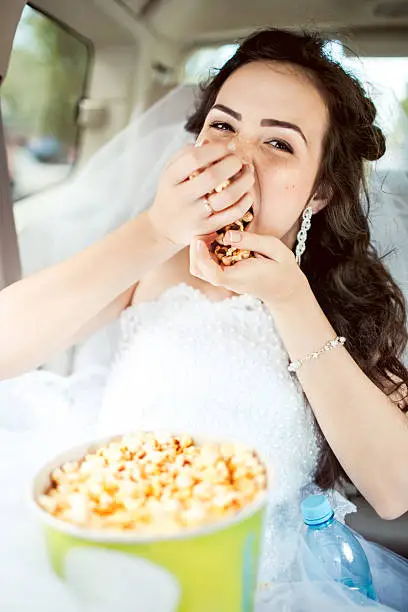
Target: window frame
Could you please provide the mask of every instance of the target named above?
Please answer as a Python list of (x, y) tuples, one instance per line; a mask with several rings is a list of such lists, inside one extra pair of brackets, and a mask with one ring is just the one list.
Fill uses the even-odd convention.
[[(18, 238), (15, 225), (14, 214), (14, 202), (11, 196), (10, 179), (4, 133), (4, 126), (1, 111), (1, 88), (0, 90), (0, 161), (3, 170), (0, 174), (0, 218), (1, 222), (0, 233), (0, 291), (9, 285), (21, 279), (22, 274), (20, 260)], [(79, 105), (89, 91), (90, 76), (94, 61), (94, 45), (91, 41), (60, 20), (38, 7), (33, 3), (26, 3), (30, 8), (49, 19), (85, 45), (87, 54), (87, 62), (82, 91), (78, 99), (75, 120), (77, 122)], [(78, 125), (74, 145), (79, 150), (82, 142), (82, 131)], [(72, 165), (66, 178), (72, 173), (75, 168), (78, 157)], [(0, 89), (7, 76), (7, 71), (4, 80), (0, 79)], [(55, 184), (45, 187), (43, 191), (56, 186)], [(16, 31), (21, 20), (21, 16), (15, 29)], [(21, 198), (15, 202), (20, 201), (26, 198)], [(11, 47), (9, 61), (12, 54)], [(34, 194), (24, 196), (28, 198)]]
[(4, 288), (21, 278), (21, 265), (17, 233), (15, 223), (11, 191), (7, 157), (1, 109), (0, 103), (0, 291)]
[[(68, 34), (78, 40), (86, 46), (87, 60), (82, 90), (78, 98), (74, 112), (74, 118), (76, 126), (75, 139), (72, 143), (76, 150), (80, 150), (82, 145), (83, 131), (77, 122), (81, 103), (88, 95), (90, 83), (90, 78), (94, 62), (95, 52), (94, 45), (91, 40), (79, 33), (71, 27), (45, 10), (36, 6), (35, 2), (27, 2), (26, 6), (37, 12), (44, 17), (49, 19)], [(81, 156), (78, 155), (64, 178), (57, 182), (51, 184), (38, 191), (13, 199), (13, 204), (24, 201), (27, 198), (33, 197), (50, 189), (55, 188), (55, 186), (67, 179), (74, 171)], [(10, 55), (10, 62), (12, 55), (12, 48)], [(1, 88), (0, 90), (0, 99), (1, 97)], [(21, 20), (20, 18), (17, 28)]]

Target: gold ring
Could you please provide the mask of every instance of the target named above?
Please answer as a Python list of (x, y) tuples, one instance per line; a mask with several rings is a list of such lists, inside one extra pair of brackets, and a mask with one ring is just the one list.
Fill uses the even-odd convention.
[(222, 183), (214, 189), (216, 193), (221, 193), (224, 189), (230, 185), (231, 182), (228, 178), (226, 181)]
[(206, 196), (202, 198), (202, 199), (204, 206), (209, 216), (212, 216), (215, 212), (207, 196)]

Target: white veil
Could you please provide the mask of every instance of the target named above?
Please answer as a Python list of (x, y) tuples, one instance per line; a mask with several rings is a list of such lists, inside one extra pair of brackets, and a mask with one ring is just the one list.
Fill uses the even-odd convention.
[(378, 122), (386, 137), (387, 143), (387, 149), (385, 155), (377, 162), (372, 164), (369, 172), (370, 182), (370, 200), (371, 204), (370, 221), (372, 240), (376, 246), (380, 255), (386, 255), (384, 262), (408, 299), (408, 118), (392, 92), (373, 86), (371, 93), (378, 111)]
[[(370, 94), (375, 102), (378, 112), (378, 122), (386, 137), (387, 147), (385, 155), (377, 162), (373, 163), (369, 169), (370, 214), (369, 218), (370, 222), (371, 238), (380, 256), (384, 257), (383, 262), (401, 289), (408, 306), (408, 118), (394, 94), (377, 86), (371, 88)], [(408, 367), (408, 346), (404, 355), (404, 362)]]
[[(152, 203), (159, 178), (164, 167), (171, 156), (187, 142), (192, 142), (193, 137), (184, 130), (185, 119), (194, 109), (195, 88), (187, 85), (173, 90), (144, 113), (133, 118), (128, 126), (110, 142), (101, 149), (74, 179), (58, 192), (46, 222), (42, 220), (20, 236), (20, 246), (23, 263), (29, 259), (35, 245), (41, 245), (41, 253), (38, 262), (39, 268), (61, 261), (96, 241), (126, 221), (142, 212)], [(382, 128), (389, 137), (386, 155), (377, 164), (370, 164), (371, 222), (372, 238), (381, 256), (394, 250), (384, 261), (408, 298), (408, 120), (395, 99), (390, 105), (389, 96), (383, 96), (377, 91), (374, 99), (381, 108), (380, 116)], [(94, 356), (103, 354), (99, 346)]]
[[(148, 208), (153, 201), (159, 177), (170, 157), (185, 144), (193, 141), (193, 136), (184, 130), (185, 118), (192, 112), (194, 104), (194, 87), (182, 86), (173, 90), (141, 115), (133, 117), (127, 127), (98, 151), (79, 173), (64, 185), (46, 194), (46, 213), (38, 214), (19, 231), (19, 244), (23, 271), (28, 275), (64, 260), (85, 248)], [(79, 372), (94, 366), (109, 367), (116, 349), (118, 338), (118, 323), (114, 323), (95, 334), (79, 347), (50, 364), (51, 369), (64, 373)]]
[[(194, 92), (192, 87), (178, 87), (142, 114), (131, 119), (128, 126), (98, 151), (79, 173), (65, 185), (49, 194), (53, 201), (45, 219), (39, 216), (20, 236), (20, 246), (23, 268), (32, 272), (63, 260), (91, 244), (131, 218), (145, 210), (152, 202), (160, 175), (169, 158), (188, 141), (192, 141), (192, 136), (184, 131), (185, 118), (193, 108)], [(33, 268), (31, 257), (36, 245), (41, 245), (41, 253)]]

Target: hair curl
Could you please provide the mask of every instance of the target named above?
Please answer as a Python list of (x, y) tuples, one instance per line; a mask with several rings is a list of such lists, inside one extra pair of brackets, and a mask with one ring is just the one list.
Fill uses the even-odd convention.
[[(298, 66), (310, 77), (325, 101), (329, 115), (329, 125), (325, 136), (321, 163), (315, 183), (315, 190), (320, 189), (328, 198), (328, 205), (315, 216), (308, 238), (308, 245), (302, 260), (302, 268), (318, 301), (337, 333), (348, 338), (348, 350), (361, 369), (377, 386), (390, 395), (408, 387), (408, 373), (401, 358), (407, 343), (406, 312), (403, 294), (393, 280), (371, 242), (368, 220), (369, 200), (364, 168), (364, 160), (374, 161), (385, 153), (385, 140), (380, 128), (375, 125), (376, 109), (371, 99), (367, 97), (360, 82), (346, 71), (327, 54), (327, 41), (315, 33), (296, 34), (287, 31), (268, 28), (256, 32), (244, 40), (232, 58), (202, 87), (195, 112), (187, 121), (186, 130), (199, 134), (222, 85), (235, 70), (251, 62), (283, 62)], [(320, 456), (315, 477), (316, 483), (323, 488), (333, 487), (336, 483), (349, 480), (316, 422), (321, 444)], [(400, 408), (405, 412), (408, 408), (406, 404)]]

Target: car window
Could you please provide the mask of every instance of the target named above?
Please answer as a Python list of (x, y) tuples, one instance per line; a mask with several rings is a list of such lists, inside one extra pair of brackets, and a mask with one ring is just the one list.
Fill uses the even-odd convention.
[(407, 147), (405, 142), (408, 131), (408, 57), (359, 57), (345, 52), (340, 42), (334, 42), (329, 50), (338, 61), (350, 72), (358, 77), (363, 83), (367, 92), (374, 100), (377, 110), (376, 122), (385, 132), (387, 139), (387, 155), (377, 162), (377, 168), (385, 170), (396, 169), (406, 169), (408, 165), (406, 154)]
[(84, 94), (88, 67), (90, 59), (90, 49), (86, 41), (54, 20), (30, 6), (26, 6), (15, 36), (8, 74), (0, 91), (11, 185), (14, 201), (36, 193), (64, 179), (70, 172), (76, 161), (80, 135), (76, 120), (78, 103)]
[(221, 68), (232, 56), (238, 47), (238, 44), (228, 44), (220, 46), (208, 47), (195, 50), (187, 59), (184, 67), (183, 80), (186, 83), (197, 83), (207, 78), (213, 70)]

